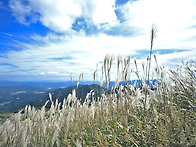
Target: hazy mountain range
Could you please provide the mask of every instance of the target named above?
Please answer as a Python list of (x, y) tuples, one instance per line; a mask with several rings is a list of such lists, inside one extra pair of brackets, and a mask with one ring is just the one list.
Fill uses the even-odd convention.
[(77, 89), (76, 87), (77, 83), (76, 81), (70, 82), (23, 82), (10, 82), (6, 81), (8, 82), (1, 82), (0, 85), (0, 113), (18, 111), (18, 110), (26, 105), (30, 104), (34, 106), (39, 107), (46, 102), (49, 98), (48, 96), (49, 92), (53, 94), (53, 99), (54, 101), (57, 97), (58, 98), (60, 102), (62, 99), (67, 97), (72, 91), (75, 87), (77, 94), (78, 97), (85, 97), (88, 92), (92, 89), (97, 88), (100, 90), (100, 88), (97, 84), (97, 86), (93, 85), (89, 86), (94, 82), (81, 82), (81, 84)]
[[(93, 88), (96, 96), (102, 94), (104, 90), (105, 85), (102, 87), (99, 86), (99, 83), (94, 84), (94, 83), (95, 82), (91, 81), (80, 82), (80, 84), (78, 88), (76, 87), (77, 83), (77, 81), (57, 82), (49, 82), (45, 81), (39, 82), (15, 82), (5, 81), (0, 83), (0, 113), (9, 112), (15, 112), (17, 111), (26, 105), (31, 105), (37, 107), (41, 107), (48, 100), (49, 100), (48, 94), (52, 92), (54, 102), (57, 98), (59, 101), (63, 101), (64, 98), (67, 98), (68, 94), (71, 94), (73, 89), (76, 89), (76, 96), (82, 100), (86, 97), (86, 94), (90, 92)], [(136, 87), (141, 87), (142, 85), (141, 81), (137, 80), (133, 80), (128, 82), (130, 84), (132, 84), (136, 82)], [(159, 81), (156, 80), (152, 80), (152, 85), (150, 85), (151, 89), (155, 83)], [(115, 82), (110, 82), (110, 88), (114, 86)], [(122, 85), (127, 84), (123, 82), (122, 82), (120, 84)], [(49, 103), (48, 106), (50, 105)]]
[[(11, 112), (16, 111), (20, 108), (23, 107), (28, 104), (35, 102), (40, 99), (46, 95), (48, 95), (49, 92), (56, 90), (60, 88), (64, 88), (75, 85), (78, 83), (76, 81), (70, 82), (72, 81), (64, 82), (46, 82), (48, 81), (40, 82), (21, 82), (1, 81), (0, 84), (0, 112)], [(91, 82), (84, 82), (81, 84), (91, 84)]]

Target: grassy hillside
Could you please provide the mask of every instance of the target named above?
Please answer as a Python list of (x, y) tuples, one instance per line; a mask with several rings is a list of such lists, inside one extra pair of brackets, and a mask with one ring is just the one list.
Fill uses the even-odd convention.
[[(63, 103), (63, 100), (67, 98), (69, 94), (71, 94), (74, 89), (76, 90), (76, 95), (81, 102), (84, 102), (86, 95), (92, 90), (94, 91), (94, 95), (97, 97), (98, 95), (99, 97), (103, 94), (104, 94), (105, 89), (104, 88), (99, 86), (100, 85), (93, 84), (91, 85), (79, 85), (78, 87), (76, 86), (71, 86), (64, 88), (57, 89), (53, 91), (51, 91), (53, 101), (56, 101), (58, 99), (59, 104), (60, 102)], [(41, 96), (40, 94), (40, 98), (29, 105), (36, 107), (36, 108), (40, 107), (41, 108), (46, 102), (49, 98), (48, 94), (47, 93)], [(51, 104), (51, 102), (50, 102), (45, 106), (48, 108), (50, 108)]]
[[(194, 146), (196, 143), (196, 125), (196, 97), (195, 93), (196, 89), (196, 63), (193, 61), (184, 63), (177, 69), (167, 69), (162, 67), (156, 66), (153, 72), (158, 78), (156, 79), (161, 79), (155, 90), (151, 90), (151, 88), (147, 86), (145, 68), (142, 72), (138, 72), (138, 67), (135, 59), (133, 62), (135, 63), (134, 71), (129, 71), (131, 62), (130, 58), (122, 57), (117, 59), (117, 64), (120, 67), (117, 71), (117, 75), (114, 89), (102, 95), (98, 96), (91, 91), (86, 97), (83, 103), (77, 96), (77, 89), (73, 90), (62, 103), (53, 102), (53, 94), (49, 94), (51, 104), (50, 109), (46, 112), (46, 106), (48, 102), (39, 109), (29, 106), (24, 107), (24, 113), (19, 112), (10, 118), (0, 126), (0, 146), (101, 146), (187, 146)], [(103, 73), (101, 79), (105, 79), (106, 87), (110, 86), (110, 73), (113, 57), (107, 54), (104, 63)], [(119, 82), (123, 80), (126, 84), (128, 74), (135, 73), (142, 82), (143, 87), (138, 88), (136, 85), (119, 86)], [(143, 75), (138, 73), (145, 73)]]

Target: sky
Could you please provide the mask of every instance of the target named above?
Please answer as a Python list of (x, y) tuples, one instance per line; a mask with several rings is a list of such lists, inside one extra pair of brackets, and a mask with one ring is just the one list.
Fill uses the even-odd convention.
[(132, 62), (135, 57), (138, 64), (144, 62), (149, 53), (150, 45), (150, 33), (152, 24), (156, 24), (157, 28), (157, 36), (153, 48), (153, 52), (157, 57), (158, 64), (161, 66), (166, 66), (170, 68), (176, 68), (176, 65), (180, 65), (182, 60), (188, 61), (196, 59), (196, 0), (0, 0), (0, 81), (6, 80), (17, 81), (57, 80), (65, 81), (70, 79), (70, 74), (73, 74), (73, 80), (78, 80), (79, 74), (84, 72), (84, 80), (93, 80), (93, 74), (97, 64), (100, 70), (106, 54), (112, 54), (117, 57), (117, 55), (131, 56)]

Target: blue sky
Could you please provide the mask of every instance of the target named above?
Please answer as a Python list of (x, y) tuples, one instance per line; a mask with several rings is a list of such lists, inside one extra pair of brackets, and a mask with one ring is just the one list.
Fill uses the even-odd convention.
[(126, 56), (130, 54), (132, 59), (136, 57), (139, 64), (144, 62), (149, 52), (150, 42), (150, 32), (152, 24), (156, 24), (158, 29), (157, 33), (157, 37), (155, 41), (153, 53), (157, 55), (157, 59), (160, 65), (175, 68), (177, 64), (180, 64), (181, 60), (196, 60), (196, 0), (115, 0), (39, 0), (0, 0), (0, 17), (1, 21), (0, 26), (0, 80), (68, 80), (71, 73), (73, 74), (74, 80), (78, 80), (79, 73), (84, 72), (84, 80), (93, 80), (93, 73), (96, 67), (96, 63), (100, 67), (103, 60), (107, 52), (116, 56), (119, 54)]

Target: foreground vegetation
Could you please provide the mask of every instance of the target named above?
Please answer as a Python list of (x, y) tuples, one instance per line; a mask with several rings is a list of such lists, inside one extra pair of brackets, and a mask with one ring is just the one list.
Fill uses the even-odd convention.
[[(138, 71), (138, 64), (134, 58), (134, 67), (130, 67), (131, 59), (122, 56), (118, 56), (117, 61), (117, 76), (115, 86), (109, 90), (112, 64), (114, 60), (113, 56), (106, 55), (104, 62), (101, 79), (105, 79), (107, 89), (103, 95), (98, 98), (92, 90), (86, 97), (83, 103), (77, 97), (76, 88), (62, 103), (53, 102), (52, 98), (52, 94), (49, 94), (51, 105), (50, 109), (46, 111), (47, 102), (41, 109), (37, 110), (33, 107), (27, 106), (22, 110), (6, 121), (0, 126), (0, 146), (57, 146), (144, 146), (194, 146), (196, 143), (196, 129), (195, 125), (196, 121), (196, 78), (195, 74), (196, 70), (196, 65), (194, 61), (184, 63), (177, 69), (167, 69), (156, 65), (154, 71), (154, 75), (156, 75), (156, 79), (160, 79), (160, 82), (156, 84), (154, 88), (150, 89), (146, 83), (147, 79), (147, 75), (144, 63), (142, 65), (143, 73)], [(131, 85), (127, 83), (129, 76), (134, 72), (142, 82), (143, 86), (138, 88), (136, 84)], [(126, 85), (118, 85), (122, 79)], [(97, 69), (94, 74), (94, 78), (96, 82)]]

